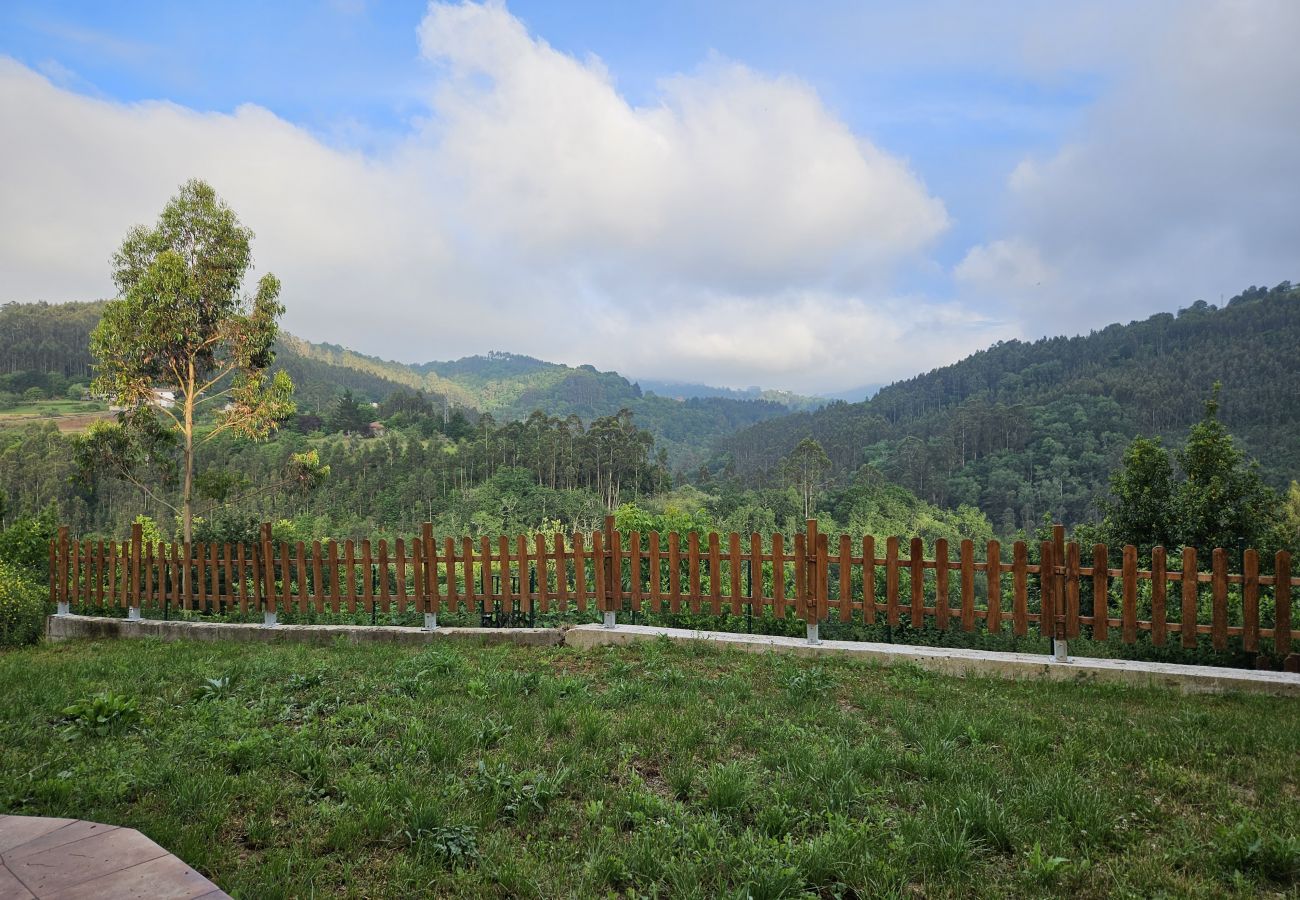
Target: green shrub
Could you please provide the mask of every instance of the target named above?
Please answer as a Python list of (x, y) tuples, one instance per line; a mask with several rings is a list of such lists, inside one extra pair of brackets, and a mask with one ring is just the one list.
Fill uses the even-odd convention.
[(47, 610), (44, 592), (19, 569), (0, 561), (0, 648), (14, 647), (37, 643), (42, 634)]

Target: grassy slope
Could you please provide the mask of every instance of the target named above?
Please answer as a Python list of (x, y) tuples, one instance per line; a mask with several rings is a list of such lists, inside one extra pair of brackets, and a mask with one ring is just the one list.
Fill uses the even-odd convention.
[(105, 404), (81, 401), (63, 400), (47, 400), (31, 404), (23, 404), (0, 410), (0, 429), (19, 428), (35, 423), (54, 422), (63, 432), (78, 432), (86, 429), (92, 422), (111, 416)]
[[(584, 654), (573, 651), (414, 649), (340, 644), (329, 649), (231, 644), (123, 642), (62, 645), (0, 655), (0, 810), (17, 813), (76, 816), (139, 828), (239, 896), (603, 896), (612, 892), (682, 896), (900, 896), (1250, 895), (1294, 888), (1300, 864), (1297, 806), (1300, 709), (1293, 701), (1250, 697), (1185, 697), (1172, 693), (1075, 685), (952, 680), (905, 667), (881, 671), (845, 661), (819, 663), (656, 644)], [(61, 707), (109, 686), (139, 699), (143, 719), (130, 734), (63, 741), (58, 720)], [(232, 677), (215, 699), (194, 699), (205, 678)], [(465, 865), (449, 866), (447, 852), (467, 850)]]

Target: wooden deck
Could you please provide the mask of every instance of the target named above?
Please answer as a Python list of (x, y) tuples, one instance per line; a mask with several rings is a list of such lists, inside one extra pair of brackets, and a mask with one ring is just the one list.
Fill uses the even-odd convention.
[(206, 900), (230, 899), (219, 888), (136, 830), (71, 819), (0, 815), (0, 900), (61, 900), (92, 897), (98, 900), (119, 900), (147, 898), (202, 898)]

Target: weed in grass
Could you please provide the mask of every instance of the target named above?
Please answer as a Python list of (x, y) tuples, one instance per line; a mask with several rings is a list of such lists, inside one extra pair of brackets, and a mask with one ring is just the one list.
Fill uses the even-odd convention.
[(466, 684), (466, 691), (470, 698), (476, 701), (480, 702), (488, 700), (492, 693), (490, 683), (485, 679), (476, 677), (469, 680)]
[(621, 792), (617, 799), (614, 815), (616, 826), (625, 831), (642, 828), (651, 822), (664, 822), (674, 818), (674, 809), (669, 803), (660, 797), (643, 789), (634, 788)]
[(1024, 854), (1028, 875), (1038, 883), (1044, 885), (1051, 885), (1065, 872), (1071, 861), (1066, 857), (1056, 856), (1044, 851), (1040, 843), (1036, 841), (1032, 847)]
[(831, 695), (835, 684), (834, 680), (826, 668), (818, 664), (805, 668), (796, 668), (785, 676), (782, 685), (790, 702), (801, 703), (822, 700)]
[(571, 709), (564, 707), (554, 706), (547, 709), (543, 719), (543, 727), (546, 733), (554, 738), (570, 734), (573, 729), (573, 714)]
[(507, 821), (522, 821), (533, 815), (543, 813), (567, 780), (568, 773), (565, 769), (551, 775), (526, 772), (514, 773), (499, 765), (490, 766), (481, 759), (477, 765), (473, 783), (475, 791), (489, 802), (493, 814)]
[(906, 819), (901, 830), (909, 846), (911, 858), (922, 872), (932, 875), (951, 875), (971, 870), (977, 856), (985, 847), (970, 831), (965, 825), (949, 818), (923, 815)]
[(64, 724), (63, 735), (68, 741), (81, 737), (102, 737), (121, 734), (137, 726), (141, 718), (137, 700), (111, 691), (105, 691), (79, 701), (64, 708), (62, 714)]
[(793, 806), (783, 801), (760, 804), (755, 814), (755, 826), (760, 833), (769, 838), (782, 838), (798, 830), (803, 826), (805, 815)]
[(996, 852), (1007, 853), (1015, 848), (1019, 834), (1019, 829), (1014, 818), (1000, 800), (978, 789), (964, 787), (958, 789), (955, 794), (945, 798), (952, 818), (957, 825), (977, 840)]
[(609, 729), (608, 721), (604, 713), (594, 707), (586, 706), (579, 709), (573, 716), (574, 736), (579, 747), (587, 749), (599, 747), (605, 744)]
[(476, 746), (483, 749), (493, 749), (512, 733), (514, 727), (494, 716), (489, 716), (480, 722), (474, 736)]
[(446, 813), (441, 803), (428, 799), (412, 799), (407, 802), (401, 838), (419, 856), (433, 859), (445, 867), (452, 869), (476, 863), (479, 857), (478, 842), (478, 829), (472, 826), (446, 824)]
[(297, 672), (290, 674), (285, 683), (285, 688), (291, 693), (295, 694), (312, 690), (325, 683), (328, 676), (327, 671), (321, 667), (309, 672)]
[(720, 815), (738, 815), (743, 812), (750, 799), (753, 788), (750, 774), (742, 763), (736, 762), (713, 765), (703, 776), (706, 808)]
[(1214, 845), (1214, 851), (1220, 865), (1225, 871), (1284, 885), (1296, 886), (1300, 879), (1300, 836), (1293, 834), (1263, 833), (1254, 823), (1241, 822), (1221, 831)]
[(690, 799), (695, 785), (696, 772), (692, 760), (688, 758), (677, 763), (667, 768), (664, 773), (666, 779), (675, 799), (684, 802)]
[(238, 774), (255, 769), (264, 763), (275, 754), (275, 741), (270, 731), (257, 731), (234, 740), (223, 741), (215, 745), (213, 749), (215, 757), (230, 774)]
[(192, 698), (197, 702), (213, 702), (228, 699), (233, 695), (233, 675), (223, 675), (213, 678), (207, 678), (193, 691)]

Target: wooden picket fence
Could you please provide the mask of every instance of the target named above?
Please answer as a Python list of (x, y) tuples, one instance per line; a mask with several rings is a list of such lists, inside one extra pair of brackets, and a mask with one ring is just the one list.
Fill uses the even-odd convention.
[[(1008, 559), (998, 541), (988, 541), (979, 560), (973, 542), (937, 540), (929, 560), (921, 539), (886, 538), (881, 549), (874, 537), (828, 539), (812, 520), (788, 541), (784, 535), (618, 533), (610, 516), (603, 530), (563, 535), (434, 539), (430, 524), (409, 539), (277, 544), (264, 524), (258, 544), (145, 543), (137, 525), (129, 542), (71, 540), (65, 527), (49, 547), (50, 601), (98, 608), (262, 612), (484, 612), (498, 605), (531, 612), (636, 611), (794, 617), (809, 622), (840, 621), (989, 631), (1070, 639), (1082, 635), (1133, 643), (1144, 630), (1158, 647), (1177, 634), (1183, 647), (1196, 648), (1202, 634), (1220, 651), (1236, 636), (1244, 650), (1291, 653), (1291, 588), (1300, 584), (1291, 574), (1291, 554), (1277, 552), (1271, 575), (1261, 574), (1259, 553), (1245, 550), (1240, 573), (1229, 573), (1225, 550), (1212, 550), (1209, 571), (1202, 571), (1195, 548), (1184, 548), (1174, 570), (1164, 548), (1154, 548), (1149, 569), (1139, 569), (1137, 548), (1123, 547), (1121, 568), (1111, 568), (1105, 545), (1092, 546), (1090, 566), (1079, 544), (1065, 541), (1061, 525), (1039, 547), (1039, 563), (1031, 565), (1028, 544), (1015, 541)], [(1272, 599), (1270, 614), (1261, 619), (1261, 598)], [(1207, 598), (1210, 621), (1200, 620)]]

